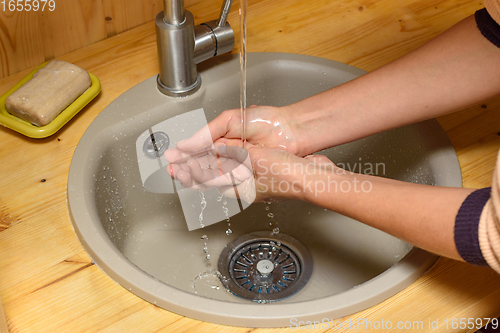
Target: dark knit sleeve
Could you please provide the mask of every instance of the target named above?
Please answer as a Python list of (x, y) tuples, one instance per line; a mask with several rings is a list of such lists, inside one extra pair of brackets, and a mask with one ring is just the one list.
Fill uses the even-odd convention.
[(485, 8), (483, 9), (476, 11), (475, 15), (476, 23), (482, 35), (495, 45), (500, 48), (500, 25), (493, 19)]
[(478, 233), (479, 222), (482, 211), (486, 203), (490, 199), (491, 188), (484, 188), (473, 192), (468, 196), (462, 204), (456, 217), (454, 232), (454, 237), (457, 250), (464, 261), (473, 264), (483, 266), (488, 266), (481, 252), (479, 244)]

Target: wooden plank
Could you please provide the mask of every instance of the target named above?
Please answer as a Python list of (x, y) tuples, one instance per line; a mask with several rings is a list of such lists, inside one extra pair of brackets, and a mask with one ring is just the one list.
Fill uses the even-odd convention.
[(44, 55), (42, 37), (39, 27), (41, 15), (33, 12), (28, 12), (6, 11), (0, 10), (0, 78), (2, 78), (25, 69), (36, 65), (44, 61)]
[[(163, 0), (145, 0), (141, 1), (135, 0), (103, 0), (107, 37), (110, 37), (138, 26), (147, 22), (153, 21), (159, 12), (163, 11)], [(219, 0), (186, 0), (182, 2), (186, 8), (198, 3), (202, 2), (210, 4), (219, 2)], [(223, 4), (221, 0), (219, 5)]]
[(44, 55), (46, 60), (63, 55), (67, 53), (106, 38), (104, 15), (102, 0), (66, 0), (57, 2), (55, 10), (44, 13), (43, 40), (44, 46), (47, 45)]
[(122, 32), (138, 26), (148, 21), (152, 21), (157, 14), (163, 10), (163, 0), (146, 0), (142, 1), (132, 0), (103, 0), (107, 37), (110, 37)]
[(0, 333), (8, 333), (9, 331), (7, 324), (6, 318), (2, 302), (0, 298)]

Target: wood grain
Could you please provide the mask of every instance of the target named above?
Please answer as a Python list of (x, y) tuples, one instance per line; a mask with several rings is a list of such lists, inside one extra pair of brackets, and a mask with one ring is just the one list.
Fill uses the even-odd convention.
[(0, 298), (0, 333), (7, 333), (9, 332), (7, 323), (4, 310), (3, 308), (3, 304)]
[[(121, 1), (112, 6), (105, 2), (92, 8), (84, 5), (84, 1), (67, 0), (84, 8), (77, 18), (78, 39), (59, 49), (78, 47), (72, 52), (54, 56), (76, 64), (98, 76), (102, 84), (102, 93), (54, 136), (41, 140), (30, 139), (0, 126), (0, 290), (10, 330), (19, 333), (46, 332), (254, 332), (262, 333), (297, 332), (296, 328), (260, 329), (230, 327), (197, 321), (159, 308), (140, 299), (117, 284), (96, 267), (83, 249), (72, 229), (66, 199), (67, 176), (73, 152), (85, 130), (100, 112), (123, 92), (158, 72), (154, 25), (147, 23), (125, 32), (117, 32), (130, 23), (117, 17), (126, 13), (126, 6), (147, 7), (154, 2), (145, 1), (144, 6)], [(249, 49), (253, 52), (286, 52), (313, 55), (343, 62), (371, 71), (405, 54), (469, 15), (483, 5), (477, 1), (453, 0), (399, 0), (334, 0), (301, 1), (296, 0), (251, 0), (249, 4), (248, 25)], [(427, 325), (428, 319), (500, 317), (500, 277), (493, 271), (442, 258), (419, 280), (396, 295), (378, 305), (339, 320), (344, 321), (362, 319), (374, 321), (422, 321)], [(490, 185), (492, 171), (500, 144), (500, 97), (462, 111), (439, 118), (457, 152), (464, 177), (464, 185), (470, 187), (485, 187)], [(38, 48), (38, 44), (22, 43), (43, 33), (27, 26), (22, 34), (15, 24), (23, 24), (21, 18), (12, 17), (0, 24), (2, 71), (9, 70), (4, 60), (23, 55), (22, 48)], [(198, 23), (212, 19), (219, 13), (220, 2), (198, 1), (189, 6)], [(99, 34), (105, 38), (82, 48), (77, 48), (93, 38), (78, 35), (87, 32), (85, 25), (101, 19)], [(29, 68), (0, 80), (0, 95), (28, 72)], [(236, 0), (228, 19), (239, 35)], [(443, 329), (434, 332), (474, 332), (472, 329)], [(27, 56), (22, 62), (30, 68), (38, 63)], [(39, 16), (39, 22), (55, 33), (50, 20), (43, 21)], [(424, 327), (410, 332), (429, 332), (428, 327)], [(49, 54), (41, 48), (40, 59)], [(364, 329), (358, 331), (377, 332), (382, 330)], [(77, 36), (66, 30), (65, 37)], [(74, 23), (64, 20), (60, 27)], [(320, 328), (306, 332), (326, 332)], [(348, 332), (349, 328), (329, 331)], [(10, 46), (8, 55), (3, 46)], [(88, 30), (90, 36), (97, 32)]]
[(5, 77), (12, 73), (15, 73), (43, 62), (44, 56), (41, 31), (39, 30), (41, 15), (30, 12), (9, 12), (0, 11), (0, 44), (1, 48), (0, 53), (1, 64), (0, 69), (0, 77)]
[(142, 1), (132, 0), (124, 0), (122, 1), (104, 1), (104, 11), (106, 26), (107, 37), (111, 37), (119, 33), (147, 22), (153, 20), (158, 13), (163, 10), (163, 0), (146, 0)]
[[(55, 0), (55, 10), (49, 11), (47, 5), (44, 11), (9, 11), (9, 0), (6, 0), (6, 10), (1, 6), (0, 11), (0, 79), (70, 52), (151, 21), (163, 8), (163, 0)], [(191, 5), (202, 0), (184, 0), (185, 5)], [(210, 2), (215, 0), (206, 0)]]

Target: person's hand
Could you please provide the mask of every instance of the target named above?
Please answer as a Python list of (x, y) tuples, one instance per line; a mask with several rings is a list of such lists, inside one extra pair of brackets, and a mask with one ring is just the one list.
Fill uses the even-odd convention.
[(205, 191), (215, 187), (220, 193), (230, 197), (237, 195), (242, 199), (250, 203), (255, 200), (255, 190), (254, 179), (250, 157), (247, 150), (237, 145), (229, 146), (224, 144), (218, 143), (210, 149), (206, 149), (187, 157), (176, 159), (179, 154), (185, 154), (178, 151), (170, 151), (170, 154), (164, 154), (169, 162), (168, 170), (172, 178), (178, 179), (183, 187), (201, 191)]
[[(247, 143), (261, 147), (278, 148), (289, 152), (293, 154), (297, 154), (299, 150), (299, 143), (295, 134), (293, 117), (283, 108), (267, 106), (252, 106), (246, 110), (246, 137)], [(213, 120), (206, 126), (198, 131), (190, 138), (178, 142), (176, 149), (169, 149), (166, 154), (172, 159), (186, 157), (189, 152), (195, 152), (210, 146), (214, 143), (218, 142), (230, 145), (236, 145), (233, 143), (228, 143), (228, 140), (241, 140), (242, 135), (241, 130), (242, 125), (240, 109), (231, 109), (223, 112)]]
[(183, 186), (202, 191), (215, 187), (223, 194), (234, 197), (235, 187), (239, 196), (247, 202), (260, 201), (276, 201), (286, 199), (302, 199), (304, 192), (305, 177), (317, 173), (323, 173), (331, 171), (336, 167), (329, 159), (321, 155), (312, 155), (300, 158), (284, 150), (253, 146), (249, 146), (247, 150), (237, 145), (235, 141), (231, 140), (232, 146), (227, 146), (219, 143), (211, 150), (207, 150), (205, 155), (182, 160), (178, 163), (172, 163), (170, 169), (171, 176), (179, 180)]
[(333, 162), (323, 155), (309, 155), (302, 158), (283, 150), (277, 149), (253, 147), (249, 151), (254, 171), (256, 194), (257, 192), (256, 201), (304, 200), (306, 192), (308, 189), (309, 177), (316, 175), (324, 175), (328, 173), (338, 172), (339, 168), (335, 166)]

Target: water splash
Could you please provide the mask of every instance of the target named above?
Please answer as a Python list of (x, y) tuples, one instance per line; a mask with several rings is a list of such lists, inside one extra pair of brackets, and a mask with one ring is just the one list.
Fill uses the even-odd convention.
[(201, 201), (201, 211), (199, 217), (199, 218), (200, 227), (203, 228), (206, 226), (203, 223), (203, 214), (207, 204), (207, 202), (206, 200), (203, 192), (198, 192), (200, 193)]
[(195, 294), (197, 294), (200, 287), (207, 287), (211, 289), (218, 290), (223, 289), (223, 290), (227, 289), (224, 286), (223, 281), (225, 281), (225, 277), (217, 270), (207, 270), (209, 271), (204, 271), (200, 273), (193, 279), (192, 284), (193, 289)]
[[(272, 229), (272, 235), (275, 235), (279, 233), (280, 231), (279, 227), (278, 226), (278, 222), (275, 218), (275, 214), (272, 212), (268, 212), (266, 216), (270, 219), (269, 224), (269, 225)], [(266, 202), (265, 210), (268, 211), (269, 211), (271, 202)]]
[(228, 228), (226, 231), (226, 235), (228, 235), (228, 236), (232, 234), (232, 231), (230, 227), (231, 226), (229, 214), (229, 210), (227, 206), (227, 201), (225, 201), (223, 202), (223, 206), (222, 208), (225, 215), (225, 217), (227, 224)]
[(201, 239), (203, 242), (203, 253), (204, 253), (207, 260), (210, 260), (210, 256), (207, 243), (208, 239), (208, 237), (207, 235), (203, 235), (201, 238)]

